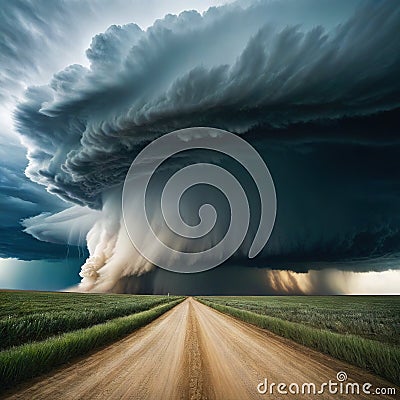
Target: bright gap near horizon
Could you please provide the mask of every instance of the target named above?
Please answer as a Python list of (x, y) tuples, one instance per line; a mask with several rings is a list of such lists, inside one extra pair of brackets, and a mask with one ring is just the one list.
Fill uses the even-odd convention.
[[(337, 270), (332, 269), (327, 271), (315, 270), (311, 270), (305, 273), (299, 273), (291, 271), (275, 270), (266, 270), (266, 276), (271, 278), (271, 275), (278, 275), (283, 286), (282, 294), (290, 295), (292, 292), (291, 280), (295, 280), (298, 286), (305, 294), (309, 294), (312, 286), (311, 281), (323, 273), (332, 284), (332, 288), (337, 289), (337, 294), (346, 295), (400, 295), (400, 270), (395, 270), (359, 272)], [(40, 260), (24, 261), (11, 258), (2, 258), (0, 261), (0, 289), (19, 290), (17, 289), (30, 290), (50, 290), (61, 291), (68, 288), (62, 285), (63, 279), (71, 274), (71, 269), (74, 268), (78, 271), (81, 268), (79, 262), (74, 265), (67, 265), (69, 260), (56, 260), (58, 261)], [(32, 268), (36, 268), (36, 278), (27, 283), (26, 276)], [(71, 285), (78, 282), (71, 281)]]

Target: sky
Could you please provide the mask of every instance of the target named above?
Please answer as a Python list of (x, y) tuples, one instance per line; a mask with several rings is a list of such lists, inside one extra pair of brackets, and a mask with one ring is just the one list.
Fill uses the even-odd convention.
[[(394, 2), (293, 0), (249, 1), (148, 1), (144, 7), (141, 1), (10, 1), (0, 0), (0, 287), (16, 289), (107, 291), (120, 292), (230, 294), (359, 294), (398, 293), (400, 285), (400, 188), (399, 91), (400, 43), (396, 40), (400, 18), (400, 6)], [(144, 146), (172, 130), (205, 125), (233, 132), (248, 141), (265, 160), (275, 184), (278, 207), (274, 229), (264, 250), (252, 260), (246, 254), (255, 230), (259, 197), (245, 174), (237, 173), (247, 190), (254, 213), (244, 244), (224, 265), (200, 274), (178, 275), (153, 266), (135, 252), (121, 223), (121, 187), (131, 162)], [(203, 154), (172, 158), (169, 168), (175, 171)], [(199, 206), (195, 200), (207, 195), (222, 209), (224, 201), (202, 191), (202, 196), (193, 195), (188, 203)], [(228, 158), (217, 158), (216, 163), (225, 168), (236, 168)], [(156, 189), (165, 181), (164, 170), (156, 180)]]

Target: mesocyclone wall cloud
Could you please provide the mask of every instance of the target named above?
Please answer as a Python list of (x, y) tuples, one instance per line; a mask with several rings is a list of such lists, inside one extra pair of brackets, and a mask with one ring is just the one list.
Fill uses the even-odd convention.
[[(276, 229), (257, 266), (306, 271), (311, 263), (322, 262), (315, 268), (323, 268), (333, 261), (338, 263), (369, 257), (395, 256), (400, 249), (396, 240), (400, 235), (395, 202), (388, 186), (381, 185), (382, 196), (370, 198), (369, 205), (360, 200), (370, 190), (365, 186), (350, 190), (352, 177), (358, 183), (370, 174), (369, 155), (382, 157), (382, 145), (398, 145), (397, 139), (386, 132), (378, 133), (381, 138), (358, 132), (370, 124), (363, 119), (392, 112), (399, 107), (400, 84), (397, 78), (400, 62), (400, 43), (396, 40), (400, 17), (399, 7), (393, 2), (368, 2), (361, 5), (339, 25), (327, 28), (301, 20), (288, 24), (270, 14), (270, 2), (250, 2), (211, 9), (202, 15), (194, 11), (187, 11), (177, 16), (167, 15), (145, 31), (136, 25), (112, 26), (105, 32), (96, 36), (86, 54), (91, 66), (71, 65), (55, 75), (48, 85), (29, 88), (15, 115), (16, 125), (28, 149), (29, 164), (26, 172), (30, 179), (47, 187), (48, 191), (81, 207), (88, 223), (82, 228), (87, 237), (91, 256), (82, 269), (82, 289), (111, 290), (121, 277), (148, 271), (151, 267), (130, 245), (121, 220), (121, 194), (123, 181), (133, 159), (146, 144), (169, 131), (196, 126), (209, 126), (224, 129), (243, 136), (264, 156), (277, 185), (278, 205), (282, 199), (282, 213), (278, 212)], [(63, 235), (56, 220), (48, 220), (43, 231), (43, 217), (25, 221), (29, 233), (45, 240), (52, 240), (49, 232), (54, 231), (58, 241), (62, 241)], [(388, 182), (396, 179), (394, 147), (385, 168), (379, 159), (373, 173), (377, 178), (372, 185), (385, 173)], [(320, 198), (328, 210), (336, 210), (320, 218), (312, 203)], [(343, 171), (335, 171), (325, 162), (335, 155), (342, 160)], [(379, 210), (362, 221), (363, 207)], [(360, 268), (386, 269), (384, 262)], [(350, 160), (355, 148), (357, 161)], [(352, 121), (361, 121), (358, 129)], [(350, 262), (347, 268), (359, 268)], [(309, 187), (318, 193), (307, 193)], [(288, 178), (297, 174), (301, 179)], [(285, 160), (284, 152), (292, 156)]]

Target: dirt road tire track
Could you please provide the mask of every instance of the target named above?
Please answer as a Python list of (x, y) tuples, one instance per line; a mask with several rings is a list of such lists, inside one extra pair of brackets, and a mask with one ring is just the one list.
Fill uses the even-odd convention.
[[(125, 338), (89, 356), (57, 370), (52, 373), (18, 387), (4, 398), (11, 399), (129, 399), (152, 400), (185, 399), (195, 400), (206, 399), (220, 399), (224, 400), (308, 398), (307, 396), (271, 395), (261, 395), (257, 393), (257, 384), (265, 378), (272, 382), (299, 383), (310, 382), (319, 383), (334, 379), (338, 371), (345, 370), (351, 380), (359, 383), (370, 382), (376, 387), (389, 387), (393, 385), (360, 369), (319, 353), (223, 314), (189, 298), (156, 320)], [(323, 397), (313, 396), (313, 398), (334, 399), (371, 399), (379, 396), (329, 395), (325, 393)], [(380, 396), (379, 399), (396, 398)]]

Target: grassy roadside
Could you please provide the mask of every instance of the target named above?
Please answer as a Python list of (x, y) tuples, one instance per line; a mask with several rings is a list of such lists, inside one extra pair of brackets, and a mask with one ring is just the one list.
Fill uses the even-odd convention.
[(348, 335), (349, 334), (394, 345), (400, 346), (400, 296), (210, 296), (204, 297), (204, 299), (211, 302), (281, 319), (286, 321), (295, 322), (314, 328), (327, 330), (335, 333)]
[(43, 341), (26, 344), (0, 352), (0, 388), (5, 389), (25, 380), (49, 371), (55, 367), (67, 362), (72, 359), (103, 345), (110, 343), (139, 328), (149, 323), (184, 300), (183, 298), (166, 304), (157, 306), (151, 309), (136, 314), (114, 319), (105, 323), (63, 334)]
[(270, 331), (278, 335), (292, 340), (296, 342), (357, 366), (371, 371), (398, 385), (400, 384), (400, 347), (367, 339), (354, 335), (345, 335), (332, 332), (307, 326), (300, 323), (288, 321), (274, 317), (259, 314), (225, 305), (218, 304), (202, 299), (197, 298), (197, 300), (217, 310), (249, 323)]
[(103, 323), (113, 319), (148, 310), (157, 306), (178, 299), (165, 296), (144, 296), (101, 294), (51, 293), (19, 292), (0, 292), (0, 351), (15, 346), (19, 346), (26, 343), (45, 340), (49, 337)]

